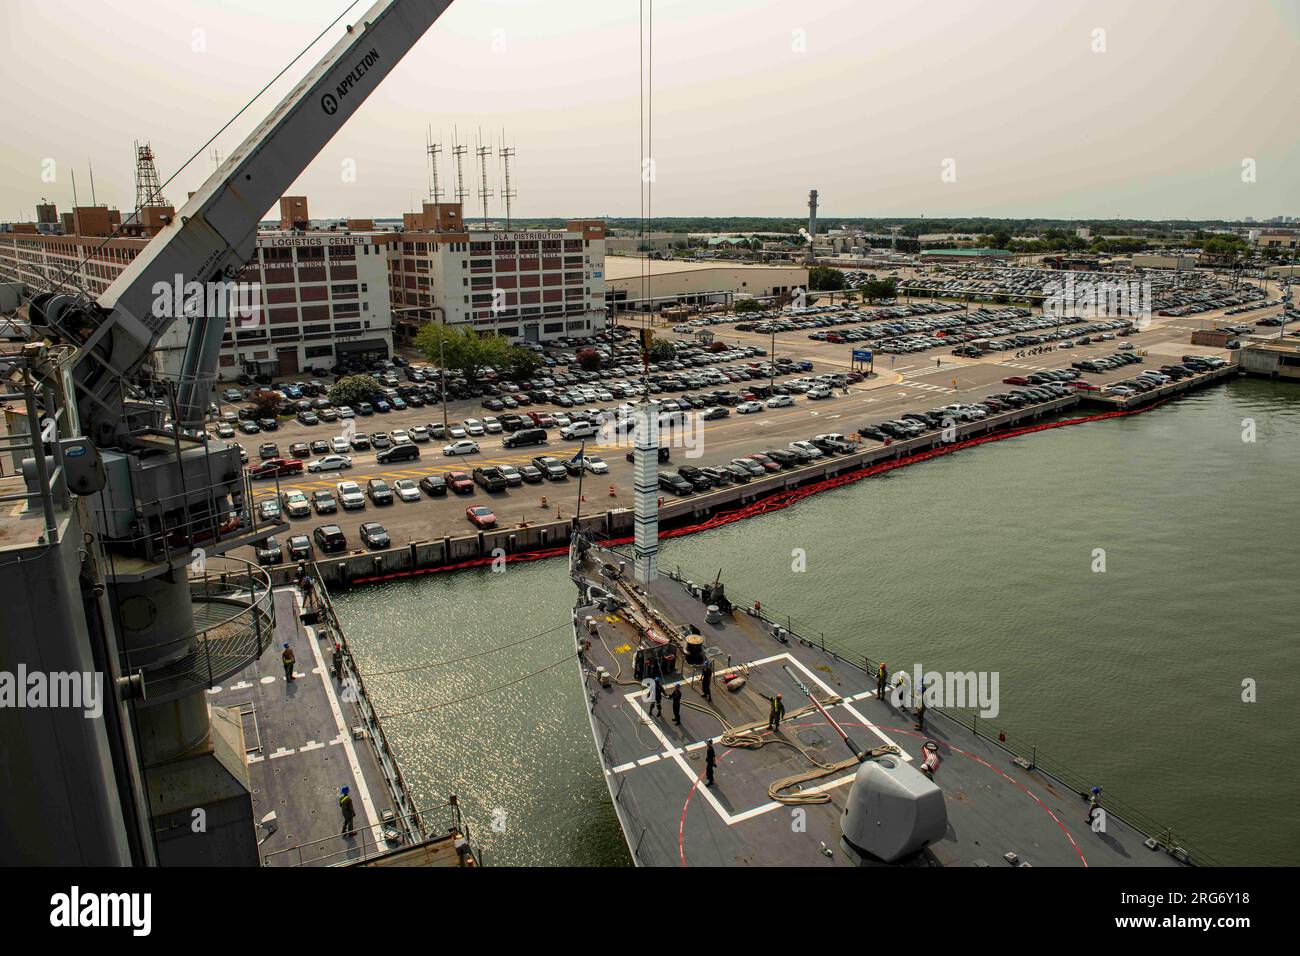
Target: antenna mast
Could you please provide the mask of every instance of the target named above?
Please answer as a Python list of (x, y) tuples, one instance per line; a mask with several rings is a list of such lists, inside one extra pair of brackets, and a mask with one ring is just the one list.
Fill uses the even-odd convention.
[(494, 195), (488, 188), (487, 158), (491, 152), (491, 147), (481, 145), (481, 132), (480, 134), (480, 145), (475, 149), (480, 168), (481, 183), (479, 191), (479, 195), (483, 206), (483, 212), (484, 228), (487, 228), (488, 218), (488, 199)]
[(463, 162), (467, 152), (467, 146), (458, 143), (456, 130), (454, 130), (452, 151), (456, 168), (456, 201), (462, 205), (462, 217), (464, 213), (464, 205), (467, 193), (464, 187), (463, 172)]
[(431, 128), (427, 134), (427, 142), (426, 151), (428, 155), (430, 167), (430, 198), (433, 203), (441, 203), (442, 190), (439, 183), (439, 174), (438, 170), (439, 158), (442, 148), (442, 144), (431, 142)]
[(502, 145), (499, 154), (503, 164), (504, 185), (502, 195), (505, 205), (506, 230), (510, 231), (512, 223), (512, 201), (518, 194), (511, 188), (510, 161), (515, 155), (515, 149), (505, 146), (505, 136), (503, 130), (502, 137)]

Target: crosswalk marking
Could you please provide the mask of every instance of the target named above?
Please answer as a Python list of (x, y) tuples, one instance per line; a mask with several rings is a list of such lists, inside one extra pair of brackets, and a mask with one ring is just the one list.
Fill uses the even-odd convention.
[(955, 389), (919, 382), (909, 382), (907, 387), (930, 391), (950, 394), (955, 392)]

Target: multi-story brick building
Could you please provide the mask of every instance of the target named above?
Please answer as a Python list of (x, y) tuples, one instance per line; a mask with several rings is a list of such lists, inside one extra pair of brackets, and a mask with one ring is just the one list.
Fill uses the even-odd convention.
[[(386, 236), (360, 233), (266, 232), (257, 238), (255, 255), (237, 281), (257, 284), (262, 308), (251, 319), (232, 320), (223, 340), (218, 369), (224, 380), (248, 371), (291, 376), (310, 367), (329, 368), (342, 361), (388, 357), (392, 347)], [(160, 226), (137, 228), (140, 237), (107, 238), (121, 219), (102, 206), (78, 209), (72, 214), (74, 234), (47, 234), (17, 223), (12, 232), (0, 233), (0, 280), (20, 281), (31, 291), (45, 290), (63, 279), (63, 287), (97, 297), (141, 250)], [(155, 368), (163, 376), (178, 374), (191, 323), (184, 319), (173, 324), (157, 346)]]
[(543, 342), (564, 336), (590, 336), (606, 327), (604, 268), (605, 224), (598, 220), (570, 220), (562, 231), (509, 231), (467, 230), (459, 203), (424, 204), (421, 212), (405, 214), (402, 233), (389, 236), (389, 279), (399, 338), (407, 341), (424, 321), (443, 321), (450, 325), (470, 324), (482, 331), (494, 331), (517, 341)]
[[(409, 342), (422, 322), (435, 320), (499, 333), (518, 341), (542, 342), (565, 336), (590, 336), (606, 327), (604, 222), (572, 219), (562, 231), (468, 231), (459, 203), (425, 204), (421, 212), (406, 214), (402, 232), (376, 231), (371, 220), (349, 220), (349, 230), (310, 230), (306, 197), (283, 197), (280, 212), (283, 229), (259, 233), (255, 256), (236, 280), (259, 286), (261, 309), (253, 319), (231, 319), (219, 358), (219, 373), (226, 381), (246, 372), (290, 377), (306, 370), (389, 357), (396, 331)], [(63, 218), (72, 233), (39, 232), (34, 224), (17, 224), (0, 234), (0, 280), (19, 281), (35, 292), (63, 280), (64, 286), (97, 297), (170, 219), (171, 208), (148, 209), (146, 221), (122, 225), (121, 215), (104, 207), (84, 207)], [(156, 368), (163, 376), (178, 374), (191, 322), (183, 319), (173, 324), (156, 348)]]

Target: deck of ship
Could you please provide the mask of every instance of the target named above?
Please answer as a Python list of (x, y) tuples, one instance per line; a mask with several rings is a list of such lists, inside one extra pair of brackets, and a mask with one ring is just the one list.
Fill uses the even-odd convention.
[[(393, 848), (381, 828), (382, 813), (393, 808), (378, 762), (365, 739), (354, 739), (349, 721), (350, 707), (340, 699), (342, 691), (330, 672), (331, 649), (314, 628), (305, 627), (300, 620), (302, 602), (297, 588), (275, 590), (276, 636), (261, 657), (223, 685), (208, 691), (211, 704), (238, 709), (242, 719), (256, 821), (274, 810), (276, 817), (274, 832), (259, 829), (260, 853), (265, 866), (344, 865)], [(341, 786), (349, 786), (356, 811), (354, 835), (342, 837), (338, 797)], [(286, 681), (280, 657), (284, 643), (290, 643), (296, 658), (293, 682)]]
[[(1051, 776), (1018, 765), (1010, 752), (932, 708), (923, 731), (916, 729), (914, 711), (901, 712), (876, 696), (875, 680), (863, 669), (800, 639), (781, 638), (772, 625), (740, 608), (708, 624), (705, 605), (681, 583), (661, 576), (648, 594), (668, 627), (696, 626), (715, 665), (711, 705), (702, 696), (694, 665), (664, 681), (667, 692), (682, 683), (681, 724), (676, 724), (666, 695), (661, 716), (650, 716), (644, 688), (633, 677), (633, 655), (642, 638), (627, 613), (610, 613), (590, 602), (575, 608), (575, 631), (580, 642), (589, 637), (587, 618), (593, 618), (598, 632), (580, 659), (594, 736), (614, 804), (634, 859), (640, 866), (852, 865), (840, 842), (840, 817), (855, 771), (852, 766), (806, 786), (828, 796), (829, 802), (793, 806), (771, 800), (769, 787), (775, 780), (814, 769), (805, 753), (832, 765), (852, 755), (841, 739), (801, 692), (790, 671), (823, 699), (840, 699), (827, 710), (862, 749), (894, 744), (907, 761), (919, 761), (924, 742), (936, 741), (942, 761), (934, 779), (944, 793), (948, 819), (947, 835), (909, 860), (909, 865), (986, 866), (1026, 865), (1035, 866), (1178, 866), (1171, 854), (1144, 845), (1146, 835), (1110, 813), (1103, 833), (1089, 827), (1087, 800)], [(733, 727), (751, 726), (764, 737), (764, 746), (728, 748), (716, 742), (715, 787), (704, 785), (704, 746), (723, 729), (719, 718), (692, 705), (710, 705)], [(582, 564), (581, 576), (596, 587), (618, 592), (600, 565), (624, 560), (621, 555), (593, 549)], [(778, 733), (767, 730), (768, 697), (781, 692), (788, 713)], [(732, 693), (720, 679), (730, 668), (746, 671), (746, 686)], [(603, 688), (593, 675), (598, 665), (619, 677)]]

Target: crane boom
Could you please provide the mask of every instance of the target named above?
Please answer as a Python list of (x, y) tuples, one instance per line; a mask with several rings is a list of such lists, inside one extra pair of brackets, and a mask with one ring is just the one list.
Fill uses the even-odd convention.
[[(91, 435), (111, 445), (122, 435), (123, 382), (142, 368), (164, 333), (178, 320), (177, 309), (157, 310), (155, 286), (229, 281), (238, 275), (254, 253), (258, 222), (448, 6), (452, 0), (379, 0), (366, 12), (192, 196), (173, 221), (135, 258), (97, 300), (98, 315), (73, 315), (76, 305), (70, 296), (42, 302), (45, 323), (82, 347), (75, 373), (82, 395), (81, 417)], [(180, 424), (200, 424), (213, 382), (227, 316), (192, 316), (177, 395)]]

